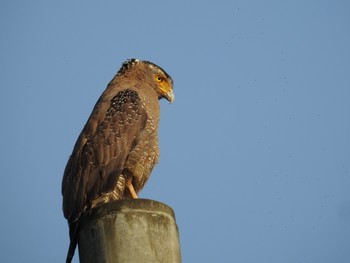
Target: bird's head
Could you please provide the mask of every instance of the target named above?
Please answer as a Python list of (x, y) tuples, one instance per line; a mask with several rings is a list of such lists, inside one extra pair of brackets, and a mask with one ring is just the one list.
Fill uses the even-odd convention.
[(171, 77), (163, 70), (159, 68), (159, 70), (155, 70), (154, 74), (153, 75), (154, 80), (157, 86), (157, 91), (159, 94), (159, 99), (164, 98), (168, 100), (171, 104), (174, 101), (175, 97), (173, 91), (173, 82)]
[(143, 77), (147, 79), (150, 83), (157, 93), (159, 99), (166, 98), (171, 104), (175, 98), (173, 91), (173, 81), (171, 77), (162, 68), (151, 62), (135, 59), (130, 59), (122, 65), (126, 67), (133, 66), (139, 66), (143, 68), (142, 72)]

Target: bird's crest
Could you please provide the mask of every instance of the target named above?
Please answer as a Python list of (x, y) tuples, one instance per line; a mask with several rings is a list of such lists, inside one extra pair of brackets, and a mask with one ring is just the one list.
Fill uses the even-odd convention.
[(163, 69), (159, 66), (149, 61), (136, 59), (137, 58), (132, 58), (130, 59), (129, 59), (124, 62), (123, 62), (122, 66), (118, 72), (118, 74), (123, 74), (134, 65), (138, 63), (143, 63), (147, 65), (152, 69), (154, 70), (154, 69), (162, 71), (171, 81), (173, 84), (173, 81), (169, 74)]
[(120, 73), (124, 73), (132, 66), (137, 63), (141, 62), (142, 61), (134, 58), (131, 59), (129, 59), (122, 63), (122, 66), (119, 71)]

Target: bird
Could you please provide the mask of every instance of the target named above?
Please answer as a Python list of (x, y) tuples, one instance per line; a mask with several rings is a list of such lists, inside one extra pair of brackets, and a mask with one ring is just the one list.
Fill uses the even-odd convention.
[(70, 243), (66, 261), (71, 263), (78, 240), (79, 219), (83, 213), (103, 204), (117, 200), (128, 198), (138, 198), (139, 191), (143, 188), (159, 158), (158, 131), (160, 116), (160, 105), (159, 100), (163, 98), (172, 103), (174, 100), (173, 81), (170, 75), (163, 69), (152, 62), (133, 58), (125, 61), (114, 77), (109, 83), (96, 103), (91, 114), (77, 139), (64, 171), (62, 182), (63, 212), (69, 226)]

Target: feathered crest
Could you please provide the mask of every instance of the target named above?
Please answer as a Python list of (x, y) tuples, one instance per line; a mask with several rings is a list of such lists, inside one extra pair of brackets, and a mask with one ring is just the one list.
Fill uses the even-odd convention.
[[(157, 65), (149, 61), (136, 59), (137, 58), (131, 58), (122, 63), (122, 66), (117, 73), (117, 75), (121, 75), (125, 74), (125, 72), (138, 63), (142, 63), (148, 65), (150, 68), (159, 70), (163, 72), (169, 79), (173, 84), (173, 81), (171, 77), (164, 69)], [(113, 83), (113, 80), (112, 81)]]
[(118, 72), (119, 73), (124, 73), (132, 66), (136, 63), (139, 63), (140, 61), (140, 60), (133, 58), (131, 59), (129, 59), (122, 63), (122, 66)]

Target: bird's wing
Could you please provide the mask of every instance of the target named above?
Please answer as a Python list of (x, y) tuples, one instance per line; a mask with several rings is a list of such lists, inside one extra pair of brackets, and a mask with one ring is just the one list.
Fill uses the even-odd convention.
[(91, 115), (78, 139), (65, 169), (62, 183), (63, 209), (65, 217), (71, 222), (75, 221), (91, 202), (102, 194), (113, 191), (116, 186), (118, 178), (123, 170), (126, 160), (137, 139), (138, 134), (144, 129), (147, 119), (147, 114), (136, 91), (126, 89), (121, 91), (110, 101), (103, 101), (102, 96), (97, 103)]

